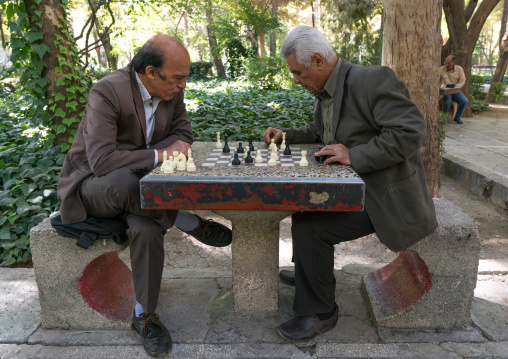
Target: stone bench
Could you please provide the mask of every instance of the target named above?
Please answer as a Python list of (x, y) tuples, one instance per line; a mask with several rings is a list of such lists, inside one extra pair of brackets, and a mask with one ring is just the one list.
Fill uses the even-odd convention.
[(471, 322), (470, 312), (476, 283), (480, 252), (480, 242), (476, 226), (468, 216), (458, 207), (446, 199), (434, 199), (439, 227), (435, 232), (399, 254), (393, 262), (382, 268), (363, 277), (363, 287), (373, 322), (379, 326), (403, 329), (451, 329), (469, 326)]
[[(480, 245), (476, 228), (470, 219), (456, 206), (444, 199), (435, 199), (439, 227), (436, 232), (403, 252), (389, 265), (363, 277), (363, 284), (373, 321), (376, 325), (397, 328), (420, 329), (452, 328), (470, 325), (470, 309), (476, 282)], [(31, 230), (31, 244), (36, 280), (39, 288), (42, 328), (83, 329), (127, 329), (130, 325), (130, 318), (135, 301), (130, 270), (117, 255), (126, 247), (115, 244), (112, 240), (98, 241), (86, 251), (75, 245), (76, 239), (60, 237), (46, 220)], [(241, 266), (242, 258), (251, 258), (254, 247), (259, 247), (260, 243), (245, 242), (233, 244), (239, 246), (233, 253), (241, 267), (232, 267), (235, 286), (250, 294), (248, 298), (235, 292), (242, 306), (240, 310), (258, 310), (257, 298), (246, 281), (249, 275), (254, 275), (277, 293), (277, 267), (272, 268), (265, 265)], [(263, 244), (274, 243), (259, 253), (278, 255), (278, 227), (274, 225), (263, 229), (266, 234)], [(241, 231), (248, 231), (250, 226), (241, 221), (235, 226)], [(274, 298), (275, 307), (266, 310), (276, 310), (277, 297)], [(257, 262), (267, 260), (257, 258)]]

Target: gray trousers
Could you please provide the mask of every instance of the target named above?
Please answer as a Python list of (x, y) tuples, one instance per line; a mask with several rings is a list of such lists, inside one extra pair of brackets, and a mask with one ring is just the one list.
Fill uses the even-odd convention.
[(91, 176), (82, 182), (80, 191), (82, 199), (88, 215), (97, 218), (108, 218), (120, 216), (125, 220), (128, 226), (127, 235), (129, 239), (130, 253), (134, 287), (137, 301), (143, 306), (144, 311), (148, 314), (155, 311), (158, 300), (164, 263), (164, 235), (168, 229), (172, 227), (178, 213), (176, 210), (141, 210), (139, 179), (138, 175), (126, 168), (120, 168), (100, 177)]
[(339, 243), (356, 239), (375, 232), (374, 228), (366, 211), (361, 212), (297, 212), (292, 215), (292, 228), (293, 260), (295, 264), (295, 285), (294, 310), (298, 315), (307, 316), (323, 313), (329, 313), (335, 309), (335, 290), (336, 280), (333, 272), (334, 264), (334, 245)]

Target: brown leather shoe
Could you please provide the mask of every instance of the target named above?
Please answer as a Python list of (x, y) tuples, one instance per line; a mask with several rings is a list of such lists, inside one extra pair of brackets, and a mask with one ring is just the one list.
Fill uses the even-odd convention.
[(227, 227), (223, 225), (212, 220), (206, 220), (198, 216), (199, 224), (197, 228), (191, 231), (183, 231), (192, 236), (201, 242), (207, 245), (217, 247), (223, 247), (231, 244), (232, 240), (232, 231)]
[(148, 315), (143, 313), (137, 318), (134, 311), (133, 318), (132, 328), (141, 336), (144, 348), (147, 353), (148, 354), (153, 357), (158, 357), (166, 354), (171, 350), (172, 342), (169, 332), (162, 322), (159, 319), (158, 315), (154, 312)]
[(335, 312), (331, 318), (321, 321), (316, 315), (308, 316), (298, 316), (280, 325), (278, 331), (282, 338), (295, 342), (300, 342), (309, 340), (320, 334), (324, 333), (334, 328), (338, 321), (338, 307), (335, 303)]

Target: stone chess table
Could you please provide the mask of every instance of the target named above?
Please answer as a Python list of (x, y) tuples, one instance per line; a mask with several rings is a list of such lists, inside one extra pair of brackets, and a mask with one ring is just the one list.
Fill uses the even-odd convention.
[[(307, 150), (308, 167), (300, 167), (296, 158), (291, 166), (228, 166), (202, 165), (210, 162), (209, 157), (215, 146), (215, 142), (196, 142), (191, 146), (193, 159), (197, 168), (195, 172), (176, 171), (171, 174), (164, 174), (158, 167), (140, 179), (141, 201), (142, 208), (148, 209), (211, 210), (231, 221), (233, 234), (232, 251), (233, 288), (235, 310), (250, 310), (273, 311), (278, 309), (278, 287), (279, 221), (296, 211), (362, 211), (364, 207), (365, 184), (351, 167), (337, 164), (324, 165), (315, 161), (313, 154), (318, 148), (318, 144), (302, 145), (293, 145), (299, 151)], [(268, 149), (266, 144), (257, 142), (253, 144), (256, 149)], [(238, 144), (230, 141), (229, 146), (232, 153)]]

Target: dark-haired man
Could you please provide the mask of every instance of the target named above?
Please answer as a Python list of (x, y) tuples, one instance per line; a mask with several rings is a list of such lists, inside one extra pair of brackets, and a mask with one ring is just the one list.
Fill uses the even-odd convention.
[[(463, 68), (455, 64), (455, 58), (452, 54), (445, 58), (445, 65), (440, 68), (441, 83), (445, 85), (452, 84), (458, 88), (462, 88), (465, 83), (465, 76)], [(442, 103), (442, 112), (448, 114), (451, 106), (452, 102), (456, 102), (458, 106), (453, 119), (457, 124), (463, 124), (461, 117), (469, 101), (465, 95), (461, 92), (454, 94), (444, 95), (440, 100)]]
[(166, 35), (155, 35), (143, 46), (127, 67), (113, 72), (99, 81), (91, 88), (88, 103), (74, 142), (65, 159), (58, 186), (58, 197), (61, 203), (61, 216), (63, 223), (73, 223), (85, 220), (89, 216), (99, 218), (121, 217), (127, 224), (133, 279), (137, 302), (133, 316), (133, 328), (141, 335), (144, 347), (150, 356), (165, 355), (171, 349), (171, 339), (168, 331), (155, 313), (160, 289), (164, 258), (163, 238), (168, 228), (174, 225), (206, 244), (214, 246), (225, 246), (231, 243), (231, 230), (216, 222), (204, 220), (192, 214), (170, 210), (141, 210), (139, 179), (163, 160), (163, 152), (179, 151), (186, 154), (193, 140), (190, 121), (184, 103), (184, 90), (190, 66), (190, 57), (184, 46), (174, 38)]

